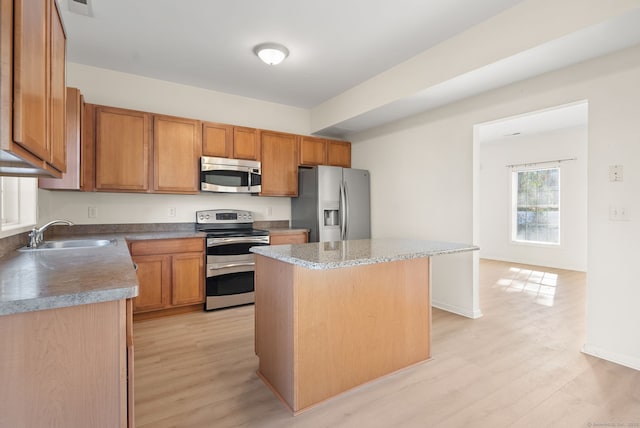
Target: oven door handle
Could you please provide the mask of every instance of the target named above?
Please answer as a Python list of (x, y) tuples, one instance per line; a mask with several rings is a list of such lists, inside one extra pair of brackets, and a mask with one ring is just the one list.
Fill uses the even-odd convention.
[(251, 243), (267, 245), (269, 244), (269, 236), (258, 236), (256, 237), (240, 237), (218, 238), (207, 238), (207, 247), (210, 247), (224, 245), (235, 243)]
[(231, 263), (223, 264), (209, 265), (206, 267), (210, 270), (213, 270), (229, 268), (248, 266), (255, 266), (255, 262), (245, 262), (243, 263)]
[(230, 274), (239, 273), (245, 273), (254, 271), (254, 263), (229, 263), (227, 264), (220, 264), (216, 265), (208, 264), (206, 268), (206, 277), (209, 278), (222, 276)]

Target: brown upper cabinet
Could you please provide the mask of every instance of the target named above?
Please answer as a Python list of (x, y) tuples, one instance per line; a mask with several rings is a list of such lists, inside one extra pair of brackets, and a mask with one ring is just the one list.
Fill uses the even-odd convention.
[(96, 164), (95, 189), (101, 191), (130, 191), (145, 192), (149, 190), (150, 174), (150, 132), (151, 114), (143, 112), (102, 106), (97, 106), (95, 110), (95, 160)]
[(204, 122), (202, 126), (202, 152), (203, 156), (222, 157), (231, 157), (233, 144), (233, 126), (229, 125), (209, 122)]
[(39, 183), (39, 187), (45, 189), (85, 190), (82, 173), (83, 157), (87, 155), (82, 145), (82, 140), (81, 125), (83, 118), (84, 103), (82, 95), (78, 89), (69, 87), (66, 91), (66, 164), (67, 168), (61, 179), (49, 178), (40, 178)]
[(0, 2), (0, 149), (0, 173), (20, 175), (36, 175), (60, 177), (66, 168), (65, 115), (65, 72), (66, 36), (57, 3), (53, 0), (17, 0)]
[(326, 163), (327, 165), (344, 167), (349, 169), (351, 166), (351, 143), (349, 142), (332, 140), (327, 140), (327, 150)]
[(315, 137), (301, 136), (299, 139), (299, 165), (309, 166), (320, 165), (324, 165), (337, 166), (351, 168), (351, 144), (348, 142), (333, 140), (329, 140)]
[(202, 154), (205, 156), (224, 157), (229, 158), (253, 160), (260, 160), (260, 140), (258, 130), (253, 128), (239, 127), (231, 125), (207, 122), (203, 123)]
[(258, 129), (242, 127), (234, 127), (233, 158), (240, 159), (255, 160), (257, 161), (261, 159), (260, 137)]
[(270, 131), (261, 131), (260, 134), (262, 154), (262, 163), (261, 167), (262, 171), (262, 190), (260, 195), (267, 196), (297, 196), (298, 192), (298, 177), (297, 173), (298, 161), (298, 138), (296, 135), (281, 133)]
[(299, 137), (299, 164), (304, 166), (325, 165), (326, 163), (326, 139), (304, 136)]
[(194, 194), (199, 192), (199, 159), (201, 155), (201, 121), (168, 116), (153, 115), (153, 191), (157, 193), (178, 193)]
[(101, 191), (153, 192), (157, 193), (194, 194), (199, 192), (199, 158), (201, 154), (201, 122), (196, 120), (160, 115), (154, 115), (145, 112), (100, 106), (95, 107), (95, 189)]

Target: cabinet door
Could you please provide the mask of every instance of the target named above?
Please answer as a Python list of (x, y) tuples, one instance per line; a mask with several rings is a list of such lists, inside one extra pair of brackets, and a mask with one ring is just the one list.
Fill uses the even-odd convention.
[(43, 178), (39, 179), (39, 187), (43, 189), (54, 189), (77, 190), (81, 190), (81, 125), (83, 105), (82, 97), (79, 90), (76, 88), (67, 87), (66, 92), (66, 127), (65, 132), (66, 148), (65, 152), (66, 160), (66, 170), (61, 179)]
[(136, 256), (132, 258), (137, 267), (137, 274), (139, 285), (139, 295), (133, 299), (134, 308), (134, 312), (141, 312), (162, 309), (168, 306), (170, 302), (171, 261), (171, 257), (167, 255), (151, 255), (147, 256)]
[(196, 194), (199, 190), (199, 161), (201, 150), (201, 123), (196, 120), (187, 119), (165, 116), (155, 115), (153, 119), (154, 124), (153, 139), (154, 167), (154, 184), (152, 189), (156, 192)]
[(298, 179), (297, 168), (298, 164), (297, 139), (295, 135), (279, 133), (268, 131), (261, 131), (262, 158), (262, 190), (260, 194), (266, 196), (297, 196), (298, 190)]
[(207, 122), (203, 123), (202, 146), (202, 152), (203, 156), (222, 157), (230, 158), (233, 154), (233, 127), (234, 126), (214, 123)]
[(142, 112), (101, 106), (96, 108), (95, 162), (96, 172), (95, 186), (96, 190), (111, 191), (137, 191), (146, 192), (149, 188), (150, 157), (149, 152), (149, 132), (150, 114)]
[(49, 50), (48, 45), (48, 20), (50, 8), (50, 0), (40, 0), (36, 1), (16, 0), (14, 4), (14, 96), (13, 139), (33, 154), (44, 160), (49, 160), (49, 138), (47, 125), (49, 72), (48, 54)]
[(176, 306), (201, 303), (205, 302), (204, 278), (204, 257), (202, 252), (190, 253), (177, 254), (172, 257), (172, 290), (171, 305)]
[(344, 167), (349, 169), (351, 166), (351, 143), (342, 141), (327, 140), (327, 165)]
[(66, 37), (56, 1), (52, 1), (50, 18), (51, 26), (51, 38), (50, 42), (51, 56), (50, 103), (50, 163), (53, 167), (62, 172), (66, 172), (66, 139), (65, 131), (66, 93), (65, 70), (66, 48)]
[(233, 150), (232, 157), (237, 159), (260, 160), (260, 139), (258, 130), (253, 128), (234, 127), (233, 134)]
[(299, 164), (308, 166), (319, 165), (324, 165), (326, 162), (326, 139), (302, 136), (299, 141), (299, 153), (300, 157)]

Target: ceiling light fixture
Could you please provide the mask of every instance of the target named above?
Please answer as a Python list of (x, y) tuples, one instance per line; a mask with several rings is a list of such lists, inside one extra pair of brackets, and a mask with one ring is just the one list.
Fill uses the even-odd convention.
[(288, 49), (284, 46), (280, 44), (274, 43), (263, 43), (256, 46), (253, 51), (262, 61), (269, 65), (276, 65), (282, 62), (289, 54)]

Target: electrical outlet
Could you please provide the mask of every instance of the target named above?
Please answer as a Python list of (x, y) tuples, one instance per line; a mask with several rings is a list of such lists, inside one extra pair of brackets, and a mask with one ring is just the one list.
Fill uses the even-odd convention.
[(265, 212), (267, 216), (271, 216), (272, 214), (272, 207), (267, 207), (265, 211)]
[(609, 178), (610, 182), (622, 182), (623, 180), (623, 166), (621, 165), (610, 165), (609, 168)]
[(98, 212), (97, 207), (88, 207), (88, 218), (97, 218), (98, 214)]
[(174, 207), (170, 207), (168, 210), (168, 216), (171, 217), (175, 217), (176, 215), (176, 208)]

